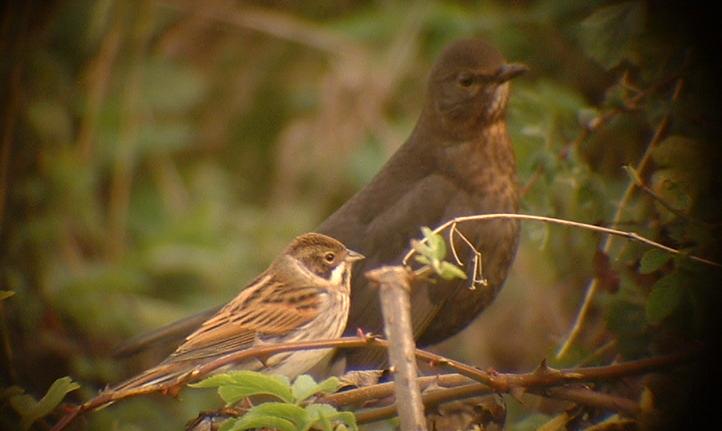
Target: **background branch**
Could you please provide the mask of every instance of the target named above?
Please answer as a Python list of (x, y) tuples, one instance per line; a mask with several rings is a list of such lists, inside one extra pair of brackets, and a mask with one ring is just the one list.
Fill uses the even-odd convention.
[[(557, 359), (564, 357), (568, 352), (570, 348), (579, 335), (593, 300), (600, 285), (601, 281), (599, 277), (595, 277), (589, 281), (586, 288), (583, 301), (578, 311), (571, 329), (558, 351), (556, 355)], [(670, 109), (659, 122), (654, 133), (636, 167), (635, 172), (642, 177), (648, 170), (653, 151), (666, 135), (668, 129), (672, 111)], [(612, 226), (618, 225), (637, 188), (634, 179), (630, 179), (613, 216)], [(602, 240), (601, 249), (604, 254), (608, 255), (613, 243), (612, 236), (608, 235)], [(676, 83), (671, 100), (675, 102), (680, 95), (683, 84), (681, 77)], [(694, 261), (699, 259), (690, 256)]]

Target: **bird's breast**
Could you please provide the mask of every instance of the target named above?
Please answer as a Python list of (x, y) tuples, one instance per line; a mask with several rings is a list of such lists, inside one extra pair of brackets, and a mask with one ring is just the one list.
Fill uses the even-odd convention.
[(517, 198), (516, 185), (516, 165), (513, 147), (508, 135), (504, 121), (498, 121), (488, 125), (480, 131), (476, 138), (440, 148), (438, 160), (440, 170), (459, 187), (471, 195), (484, 196), (496, 196), (495, 201), (509, 210), (514, 210)]

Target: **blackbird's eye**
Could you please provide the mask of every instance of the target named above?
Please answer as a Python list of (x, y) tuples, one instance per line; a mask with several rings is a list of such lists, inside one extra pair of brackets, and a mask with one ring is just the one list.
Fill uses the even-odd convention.
[(462, 73), (464, 74), (460, 74), (457, 80), (458, 84), (463, 87), (470, 87), (474, 82), (474, 77), (473, 75), (466, 73)]
[(335, 259), (336, 255), (332, 252), (327, 252), (324, 256), (324, 260), (329, 263), (333, 263)]

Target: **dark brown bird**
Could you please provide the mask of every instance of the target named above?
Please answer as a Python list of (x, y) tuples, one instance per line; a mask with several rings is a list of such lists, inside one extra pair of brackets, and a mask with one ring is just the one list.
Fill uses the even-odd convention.
[[(488, 213), (509, 213), (518, 211), (515, 156), (506, 128), (505, 113), (509, 90), (508, 80), (526, 71), (526, 66), (507, 63), (498, 51), (483, 41), (470, 39), (456, 42), (444, 51), (432, 70), (428, 84), (425, 105), (410, 137), (367, 186), (327, 219), (317, 230), (335, 237), (367, 256), (366, 260), (355, 268), (350, 317), (346, 333), (352, 333), (358, 328), (376, 333), (383, 333), (378, 293), (366, 283), (363, 272), (378, 266), (399, 263), (408, 249), (410, 239), (419, 237), (421, 226), (434, 227), (457, 216)], [(519, 230), (516, 221), (499, 221), (465, 224), (460, 230), (482, 254), (482, 270), (488, 284), (472, 290), (467, 280), (438, 281), (434, 284), (419, 283), (412, 288), (411, 305), (414, 332), (420, 346), (439, 342), (457, 333), (476, 317), (494, 298), (503, 284), (516, 251)], [(352, 366), (363, 366), (378, 364), (378, 355), (370, 352), (350, 352)], [(471, 263), (472, 254), (468, 247), (458, 246), (462, 261)], [(467, 273), (471, 279), (471, 265), (466, 264)]]
[[(454, 217), (473, 214), (515, 212), (518, 208), (515, 157), (504, 119), (509, 92), (508, 81), (527, 70), (524, 65), (507, 63), (499, 52), (487, 43), (476, 38), (456, 42), (444, 50), (431, 72), (424, 107), (410, 137), (383, 167), (373, 180), (318, 227), (317, 231), (338, 239), (350, 248), (365, 255), (366, 259), (354, 266), (351, 308), (346, 334), (355, 333), (358, 328), (375, 333), (383, 333), (381, 313), (376, 290), (368, 285), (363, 272), (381, 265), (399, 264), (408, 249), (410, 240), (419, 237), (421, 226), (434, 227)], [(497, 220), (463, 225), (460, 230), (482, 255), (482, 271), (487, 284), (471, 290), (467, 280), (439, 281), (433, 284), (420, 282), (413, 288), (411, 297), (414, 332), (421, 346), (439, 342), (457, 333), (470, 323), (494, 298), (503, 284), (517, 248), (519, 229), (517, 222)], [(185, 335), (198, 326), (207, 313), (161, 330), (142, 339), (142, 343), (151, 343), (170, 335)], [(381, 351), (347, 351), (350, 368), (371, 368), (383, 365), (385, 356)], [(472, 254), (468, 247), (456, 244), (470, 280)]]

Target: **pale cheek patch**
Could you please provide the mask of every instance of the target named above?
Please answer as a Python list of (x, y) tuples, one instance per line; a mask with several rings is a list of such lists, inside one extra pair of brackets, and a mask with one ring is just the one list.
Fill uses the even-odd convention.
[(509, 83), (505, 83), (495, 88), (490, 102), (487, 106), (485, 113), (488, 117), (495, 117), (500, 114), (507, 101), (509, 90)]
[(342, 286), (345, 282), (346, 262), (341, 262), (337, 267), (332, 270), (330, 280), (329, 280), (333, 285), (338, 286)]

